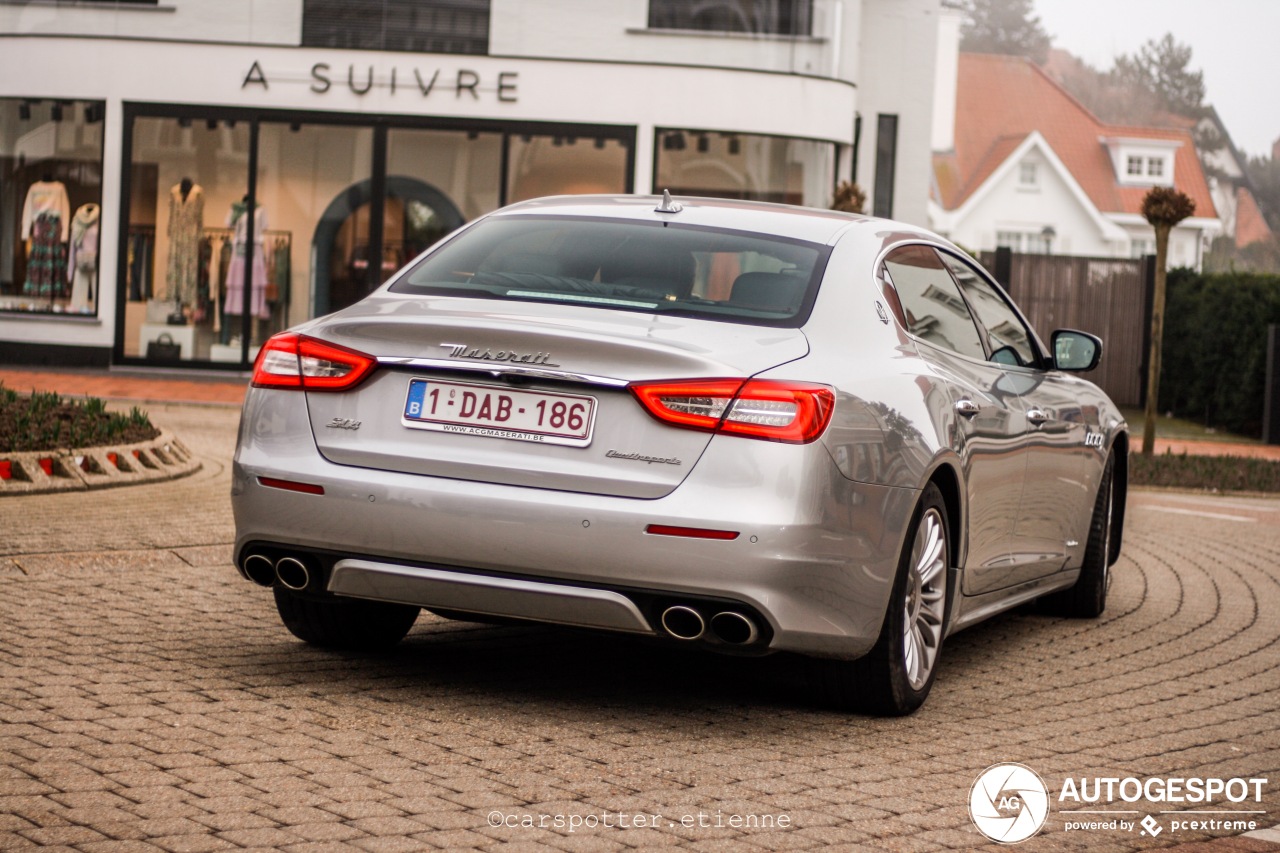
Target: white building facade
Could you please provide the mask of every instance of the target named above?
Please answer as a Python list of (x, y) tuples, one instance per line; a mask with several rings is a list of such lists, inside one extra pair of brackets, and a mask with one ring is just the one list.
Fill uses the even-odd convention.
[(956, 103), (948, 134), (939, 129), (934, 138), (934, 183), (929, 226), (972, 251), (990, 251), (1004, 246), (1016, 252), (1111, 258), (1136, 258), (1154, 253), (1154, 230), (1141, 214), (1142, 199), (1153, 187), (1175, 187), (1196, 202), (1196, 214), (1175, 227), (1170, 236), (1168, 266), (1199, 268), (1211, 241), (1223, 228), (1190, 132), (1176, 129), (1113, 126), (1100, 121), (1029, 60), (1020, 57), (960, 54), (939, 65), (939, 99)]
[(268, 335), (358, 300), (411, 257), (463, 223), (515, 200), (565, 193), (671, 192), (827, 206), (836, 182), (853, 179), (863, 185), (879, 213), (923, 224), (928, 218), (930, 127), (940, 0), (617, 0), (219, 0), (129, 0), (32, 3), (0, 0), (0, 363), (167, 365), (245, 370)]

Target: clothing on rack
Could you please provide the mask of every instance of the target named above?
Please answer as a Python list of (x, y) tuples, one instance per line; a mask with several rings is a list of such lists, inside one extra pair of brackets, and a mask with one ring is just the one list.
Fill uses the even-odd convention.
[(169, 215), (168, 232), (169, 242), (165, 297), (188, 307), (194, 307), (197, 301), (199, 246), (203, 224), (204, 192), (199, 185), (191, 184), (185, 194), (181, 183), (171, 187), (169, 199)]
[(96, 294), (96, 281), (98, 265), (98, 249), (100, 208), (98, 204), (89, 203), (78, 208), (71, 223), (68, 259), (68, 273), (71, 283), (70, 310), (91, 313), (94, 309)]
[(152, 285), (152, 261), (154, 256), (155, 242), (154, 228), (147, 226), (131, 226), (128, 235), (127, 257), (128, 299), (135, 302), (145, 301), (151, 298), (153, 290)]
[[(245, 258), (249, 252), (250, 238), (248, 232), (247, 204), (243, 202), (234, 202), (228, 217), (227, 225), (234, 230), (233, 243), (233, 255), (227, 275), (224, 308), (226, 314), (242, 314), (244, 310), (245, 282)], [(262, 319), (271, 317), (265, 294), (268, 281), (264, 251), (264, 235), (267, 225), (266, 210), (259, 203), (254, 210), (254, 231), (252, 241), (252, 252), (249, 312), (252, 316)]]

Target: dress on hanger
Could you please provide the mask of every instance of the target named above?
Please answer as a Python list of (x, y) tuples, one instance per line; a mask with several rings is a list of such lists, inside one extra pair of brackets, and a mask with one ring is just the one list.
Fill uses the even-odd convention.
[(71, 222), (68, 261), (68, 273), (71, 283), (70, 310), (90, 313), (94, 310), (95, 296), (95, 285), (98, 262), (98, 244), (100, 217), (100, 206), (90, 202), (78, 208)]
[(182, 305), (194, 308), (197, 302), (200, 248), (203, 225), (204, 192), (200, 185), (192, 185), (184, 199), (180, 184), (171, 188), (169, 203), (169, 242), (165, 297), (178, 302)]
[[(232, 240), (233, 250), (226, 281), (226, 294), (223, 313), (240, 315), (244, 312), (245, 266), (244, 260), (249, 246), (247, 203), (235, 202), (229, 212), (227, 226), (233, 228), (234, 234)], [(270, 311), (265, 297), (268, 280), (264, 251), (264, 233), (267, 228), (267, 217), (265, 209), (259, 203), (254, 210), (254, 225), (250, 314), (261, 319), (270, 318)]]
[(69, 236), (70, 206), (65, 185), (58, 181), (36, 181), (29, 189), (23, 206), (21, 238), (32, 240), (22, 292), (26, 295), (54, 298), (65, 298), (68, 291), (66, 242)]

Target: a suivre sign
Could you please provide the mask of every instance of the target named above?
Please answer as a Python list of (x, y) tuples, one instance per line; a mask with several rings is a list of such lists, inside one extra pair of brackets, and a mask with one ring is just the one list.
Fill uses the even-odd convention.
[[(272, 78), (289, 83), (306, 83), (313, 92), (323, 95), (335, 90), (347, 90), (361, 97), (376, 88), (384, 89), (391, 95), (429, 97), (435, 94), (452, 94), (455, 99), (467, 96), (479, 101), (484, 95), (491, 95), (501, 102), (514, 102), (518, 100), (518, 71), (501, 71), (486, 80), (482, 72), (461, 68), (453, 69), (392, 66), (388, 68), (380, 68), (374, 64), (352, 63), (336, 66), (323, 61), (312, 65), (306, 77), (272, 72)], [(271, 80), (259, 61), (255, 60), (242, 80), (242, 89), (257, 86), (269, 91)]]

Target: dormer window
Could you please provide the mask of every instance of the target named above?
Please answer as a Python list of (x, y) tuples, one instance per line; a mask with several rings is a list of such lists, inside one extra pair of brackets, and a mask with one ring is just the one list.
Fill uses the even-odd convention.
[(1115, 170), (1117, 182), (1123, 186), (1171, 186), (1174, 169), (1174, 159), (1181, 142), (1173, 139), (1104, 137), (1100, 140), (1109, 150)]

